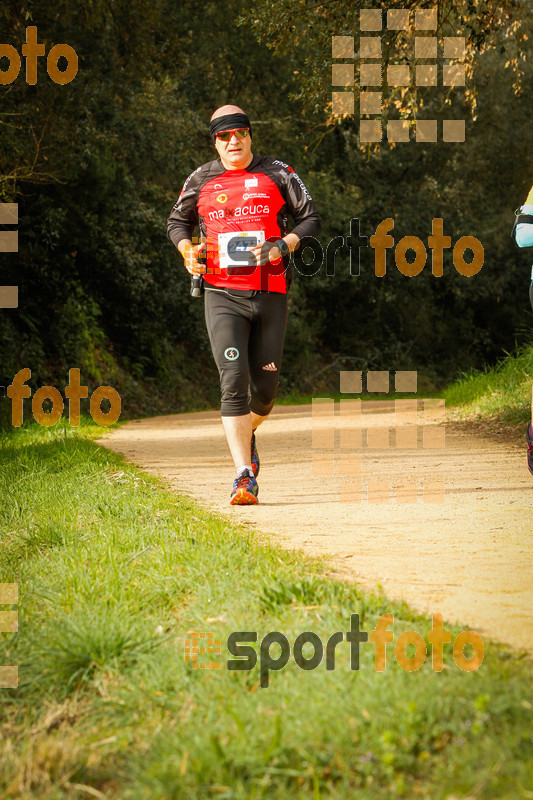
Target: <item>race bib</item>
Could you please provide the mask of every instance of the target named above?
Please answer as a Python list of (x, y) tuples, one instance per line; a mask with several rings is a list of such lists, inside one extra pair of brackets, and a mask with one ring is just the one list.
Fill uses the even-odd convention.
[(234, 232), (219, 234), (218, 239), (219, 265), (221, 269), (226, 270), (230, 268), (232, 272), (239, 268), (249, 268), (249, 264), (245, 257), (240, 254), (258, 245), (262, 245), (265, 240), (265, 236), (264, 231), (234, 231)]

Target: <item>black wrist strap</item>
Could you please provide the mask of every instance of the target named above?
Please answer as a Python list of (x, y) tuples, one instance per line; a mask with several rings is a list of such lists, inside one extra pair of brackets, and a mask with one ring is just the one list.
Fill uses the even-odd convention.
[(277, 246), (280, 251), (281, 255), (284, 256), (288, 255), (290, 253), (290, 249), (289, 246), (285, 240), (281, 238), (280, 238), (275, 241), (275, 245)]

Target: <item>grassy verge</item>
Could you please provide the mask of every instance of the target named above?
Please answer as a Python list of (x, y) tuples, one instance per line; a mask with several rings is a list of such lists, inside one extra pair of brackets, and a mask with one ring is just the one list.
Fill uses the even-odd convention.
[[(210, 515), (89, 440), (101, 430), (89, 425), (75, 435), (69, 427), (44, 429), (34, 425), (1, 437), (0, 582), (19, 582), (19, 633), (0, 635), (0, 664), (19, 664), (19, 689), (0, 689), (0, 799), (57, 800), (94, 797), (124, 800), (201, 800), (205, 798), (338, 798), (500, 798), (529, 797), (533, 786), (533, 747), (531, 739), (531, 662), (486, 642), (484, 661), (478, 670), (464, 673), (455, 665), (447, 644), (443, 672), (432, 672), (430, 655), (418, 672), (405, 672), (395, 662), (393, 645), (387, 645), (387, 668), (381, 673), (374, 670), (374, 645), (362, 644), (360, 670), (350, 670), (350, 647), (345, 641), (337, 646), (336, 670), (301, 671), (291, 658), (285, 669), (270, 674), (270, 687), (261, 689), (259, 670), (227, 671), (227, 636), (233, 631), (258, 631), (258, 644), (269, 631), (282, 631), (291, 644), (302, 631), (315, 631), (324, 644), (335, 631), (348, 631), (351, 613), (359, 613), (362, 629), (371, 632), (381, 614), (394, 613), (394, 639), (404, 630), (416, 630), (426, 638), (432, 622), (381, 596), (361, 592), (357, 586), (325, 579), (323, 563), (279, 550), (257, 540), (257, 534)], [(211, 631), (222, 641), (221, 670), (195, 670), (184, 659), (184, 641), (190, 631)], [(454, 639), (461, 629), (449, 625)]]
[(357, 398), (364, 402), (371, 401), (376, 401), (393, 403), (396, 399), (412, 399), (416, 397), (433, 398), (439, 398), (443, 396), (442, 392), (434, 391), (421, 393), (420, 390), (416, 393), (397, 393), (392, 391), (387, 393), (350, 393), (330, 392), (326, 391), (313, 394), (302, 395), (293, 393), (285, 395), (276, 400), (275, 406), (282, 405), (300, 405), (311, 404), (314, 398), (326, 397), (338, 402), (347, 398)]
[(460, 416), (479, 416), (485, 418), (495, 418), (509, 425), (525, 424), (529, 420), (531, 411), (531, 387), (533, 380), (533, 345), (528, 345), (515, 353), (506, 355), (497, 365), (482, 372), (472, 372), (450, 386), (444, 393), (447, 405), (458, 407)]

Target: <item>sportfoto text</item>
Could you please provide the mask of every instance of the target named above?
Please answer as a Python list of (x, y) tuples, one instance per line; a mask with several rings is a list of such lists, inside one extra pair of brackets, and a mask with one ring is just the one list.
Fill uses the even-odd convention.
[[(394, 228), (394, 218), (388, 218), (379, 223), (374, 234), (369, 238), (360, 234), (359, 218), (351, 218), (350, 223), (350, 234), (346, 236), (339, 235), (329, 241), (325, 250), (315, 237), (303, 237), (297, 250), (290, 254), (290, 262), (300, 274), (310, 277), (319, 273), (325, 261), (327, 275), (335, 275), (335, 261), (337, 252), (342, 248), (350, 250), (350, 275), (360, 275), (360, 264), (361, 248), (370, 246), (374, 251), (374, 274), (378, 277), (386, 276), (387, 269), (387, 250), (393, 251), (395, 266), (406, 277), (416, 277), (426, 267), (428, 252), (422, 240), (415, 236), (405, 236), (396, 243), (390, 233)], [(454, 267), (462, 276), (471, 277), (480, 271), (484, 263), (484, 248), (479, 240), (472, 236), (461, 236), (455, 243), (451, 254)], [(444, 251), (452, 248), (451, 236), (444, 235), (443, 218), (434, 218), (432, 222), (432, 231), (426, 240), (431, 253), (431, 272), (434, 277), (442, 277), (444, 272)], [(247, 251), (247, 247), (256, 247), (258, 240), (251, 243), (248, 235), (245, 247), (242, 238), (243, 234), (236, 234), (227, 244), (227, 254), (240, 275), (252, 274), (257, 265), (254, 256)], [(274, 237), (271, 237), (262, 244), (262, 252), (268, 252), (276, 246)], [(241, 210), (249, 214), (262, 213), (263, 206), (248, 206)], [(207, 254), (216, 253), (216, 245), (207, 241)], [(464, 254), (468, 252), (472, 253), (467, 261)], [(409, 250), (413, 254), (407, 259)], [(202, 237), (199, 242), (206, 242)]]
[[(32, 399), (32, 410), (35, 421), (41, 425), (48, 427), (56, 424), (63, 415), (64, 405), (63, 397), (57, 388), (48, 385), (38, 388)], [(101, 426), (110, 426), (119, 419), (121, 411), (121, 398), (117, 391), (111, 386), (104, 385), (96, 388), (90, 398), (90, 412), (94, 422)], [(19, 428), (23, 422), (24, 398), (31, 397), (31, 387), (25, 384), (31, 377), (31, 370), (25, 367), (17, 372), (7, 390), (7, 396), (11, 399), (12, 411), (12, 425)], [(80, 370), (72, 367), (69, 371), (69, 383), (64, 390), (65, 397), (69, 400), (69, 422), (71, 426), (80, 426), (80, 400), (88, 397), (88, 387), (80, 384)], [(109, 404), (109, 411), (103, 412), (101, 408), (102, 400), (107, 400)], [(49, 401), (50, 411), (45, 412), (43, 406), (44, 401)]]
[[(62, 43), (54, 45), (50, 50), (47, 57), (46, 66), (48, 75), (56, 84), (65, 85), (69, 83), (76, 77), (78, 70), (78, 57), (76, 52), (70, 45)], [(27, 84), (34, 86), (37, 82), (37, 76), (38, 58), (45, 56), (46, 51), (45, 44), (38, 41), (37, 26), (27, 26), (26, 31), (26, 41), (21, 47), (21, 51), (26, 63), (25, 75)], [(19, 75), (22, 66), (20, 55), (14, 46), (9, 44), (0, 44), (0, 59), (7, 59), (9, 66), (5, 70), (3, 63), (0, 72), (0, 85), (8, 85), (14, 82)], [(59, 69), (58, 63), (61, 58), (67, 63), (64, 69)]]
[[(393, 631), (388, 629), (395, 622), (392, 613), (381, 616), (374, 630), (369, 633), (360, 629), (359, 615), (355, 613), (351, 615), (351, 628), (346, 633), (346, 641), (350, 643), (350, 670), (359, 670), (360, 643), (369, 641), (374, 644), (375, 671), (384, 671), (386, 667), (386, 644), (394, 641)], [(260, 644), (259, 658), (260, 688), (269, 688), (269, 671), (278, 671), (287, 665), (291, 654), (291, 646), (286, 636), (277, 630), (265, 635)], [(424, 664), (427, 654), (426, 644), (421, 634), (411, 630), (400, 634), (395, 645), (395, 658), (399, 666), (406, 671), (416, 671)], [(484, 658), (484, 645), (481, 636), (472, 631), (463, 631), (453, 641), (453, 660), (462, 671), (473, 671), (478, 669)], [(227, 670), (249, 671), (256, 667), (258, 656), (254, 648), (242, 643), (258, 641), (257, 632), (241, 631), (230, 633), (227, 643), (228, 651), (237, 658), (227, 660)], [(300, 669), (308, 671), (316, 669), (323, 660), (324, 647), (318, 635), (311, 631), (305, 631), (296, 638), (292, 648), (294, 661)], [(442, 614), (433, 614), (433, 628), (428, 633), (427, 638), (432, 646), (432, 669), (439, 673), (443, 668), (443, 645), (451, 642), (451, 632), (443, 629)], [(335, 652), (337, 645), (344, 640), (343, 632), (335, 632), (328, 640), (326, 646), (326, 670), (335, 670)], [(310, 657), (304, 657), (303, 648), (308, 643), (314, 651)], [(473, 655), (468, 658), (464, 654), (464, 648), (468, 643), (473, 647)], [(275, 644), (282, 649), (277, 657), (271, 656), (270, 649)], [(412, 657), (406, 656), (407, 645), (413, 645), (416, 651)]]

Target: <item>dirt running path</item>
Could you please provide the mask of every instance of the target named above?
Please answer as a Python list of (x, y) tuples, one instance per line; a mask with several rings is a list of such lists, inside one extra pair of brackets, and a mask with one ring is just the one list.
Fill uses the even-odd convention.
[[(176, 491), (193, 496), (201, 504), (270, 535), (273, 542), (312, 554), (331, 555), (337, 576), (353, 578), (368, 589), (381, 584), (387, 597), (405, 600), (420, 612), (441, 612), (446, 619), (533, 653), (533, 479), (526, 469), (524, 447), (469, 433), (460, 424), (447, 424), (445, 449), (425, 450), (419, 440), (417, 450), (362, 449), (362, 487), (371, 482), (370, 492), (384, 486), (387, 494), (403, 478), (419, 485), (417, 502), (398, 502), (393, 494), (383, 502), (374, 494), (370, 503), (365, 492), (357, 503), (342, 487), (346, 484), (337, 461), (332, 475), (312, 475), (311, 406), (277, 407), (257, 434), (261, 464), (259, 505), (248, 507), (232, 507), (227, 504), (234, 472), (217, 411), (158, 417), (126, 424), (99, 441), (149, 472), (166, 479)], [(394, 415), (383, 401), (365, 404), (365, 428), (376, 431), (394, 427)], [(424, 480), (443, 482), (447, 490), (442, 502), (424, 502), (421, 488)], [(340, 453), (338, 438), (335, 453)]]

